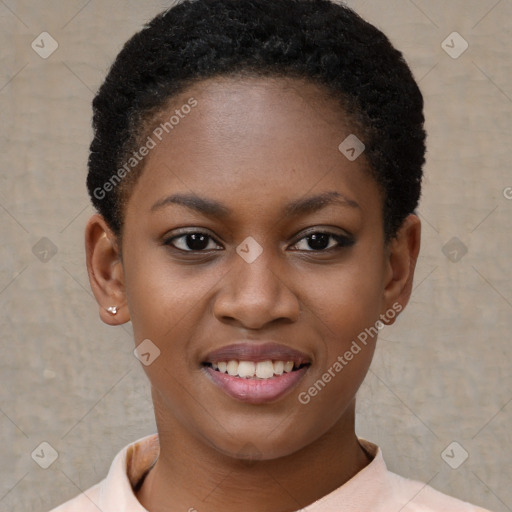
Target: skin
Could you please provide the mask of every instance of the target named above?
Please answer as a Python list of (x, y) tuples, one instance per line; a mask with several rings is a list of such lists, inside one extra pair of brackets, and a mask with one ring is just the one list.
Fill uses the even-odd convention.
[[(352, 132), (342, 110), (318, 86), (293, 79), (219, 78), (199, 82), (173, 100), (166, 118), (193, 96), (199, 103), (148, 156), (143, 171), (126, 204), (122, 247), (100, 214), (91, 217), (86, 229), (87, 262), (91, 285), (100, 307), (100, 318), (112, 326), (132, 320), (136, 344), (149, 338), (162, 352), (145, 370), (150, 381), (160, 444), (160, 456), (136, 497), (151, 512), (195, 509), (202, 511), (292, 511), (308, 505), (342, 485), (370, 462), (357, 440), (354, 428), (355, 395), (371, 364), (376, 338), (372, 339), (308, 404), (299, 403), (298, 393), (308, 390), (366, 328), (374, 325), (395, 303), (404, 308), (409, 299), (420, 242), (420, 220), (414, 215), (408, 216), (394, 240), (384, 242), (381, 190), (367, 172), (364, 154), (352, 163), (339, 152), (338, 145)], [(306, 353), (313, 363), (293, 391), (271, 403), (251, 405), (229, 397), (209, 380), (201, 364), (209, 351), (243, 340), (258, 342), (273, 340)], [(211, 217), (174, 203), (151, 212), (153, 204), (176, 192), (213, 199), (232, 211), (226, 217)], [(337, 202), (301, 215), (285, 216), (284, 208), (289, 202), (332, 191), (358, 205)], [(204, 253), (186, 253), (186, 237), (174, 241), (181, 250), (165, 243), (180, 227), (212, 236)], [(337, 239), (328, 238), (329, 249), (315, 251), (305, 235), (324, 232), (353, 237), (354, 245), (337, 248)], [(250, 235), (264, 252), (250, 265), (235, 250)], [(116, 304), (120, 311), (113, 317), (104, 308)]]

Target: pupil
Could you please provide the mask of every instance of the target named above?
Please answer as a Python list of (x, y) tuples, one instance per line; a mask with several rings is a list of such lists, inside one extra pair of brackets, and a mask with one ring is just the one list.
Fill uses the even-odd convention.
[(310, 236), (309, 237), (309, 245), (312, 249), (319, 250), (324, 249), (329, 246), (328, 245), (330, 235), (326, 234), (314, 234)]
[(205, 248), (208, 244), (208, 237), (204, 235), (198, 234), (190, 234), (188, 235), (187, 236), (187, 244), (190, 249), (195, 250), (200, 250)]

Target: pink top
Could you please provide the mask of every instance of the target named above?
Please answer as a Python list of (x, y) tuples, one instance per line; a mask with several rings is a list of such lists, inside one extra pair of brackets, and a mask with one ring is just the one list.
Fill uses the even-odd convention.
[[(360, 443), (373, 458), (372, 462), (343, 485), (300, 511), (303, 512), (425, 512), (429, 511), (458, 512), (490, 512), (485, 510), (438, 492), (426, 484), (407, 479), (388, 471), (379, 447), (367, 441), (360, 439)], [(148, 512), (137, 499), (133, 489), (157, 459), (159, 452), (159, 443), (158, 434), (152, 434), (126, 446), (115, 457), (106, 478), (83, 493), (54, 509), (50, 512)]]

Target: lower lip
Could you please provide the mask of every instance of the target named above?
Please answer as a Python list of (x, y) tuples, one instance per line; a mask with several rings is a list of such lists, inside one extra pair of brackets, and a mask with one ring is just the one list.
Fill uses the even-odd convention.
[(215, 384), (219, 386), (225, 393), (240, 401), (252, 404), (261, 404), (271, 402), (280, 398), (291, 390), (302, 378), (309, 367), (306, 367), (268, 379), (244, 378), (233, 376), (214, 370), (210, 367), (205, 367), (206, 371)]

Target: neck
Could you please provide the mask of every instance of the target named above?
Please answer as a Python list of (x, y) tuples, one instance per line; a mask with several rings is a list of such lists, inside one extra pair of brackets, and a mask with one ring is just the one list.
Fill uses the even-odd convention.
[(354, 402), (349, 409), (335, 426), (311, 444), (292, 454), (277, 459), (254, 461), (241, 460), (222, 454), (188, 432), (184, 432), (179, 423), (172, 419), (156, 416), (160, 443), (160, 454), (156, 463), (146, 477), (136, 496), (144, 507), (152, 512), (169, 512), (173, 510), (211, 512), (222, 510), (226, 512), (238, 511), (242, 508), (245, 512), (295, 511), (323, 497), (345, 483), (368, 464), (370, 460), (359, 444), (354, 431)]

